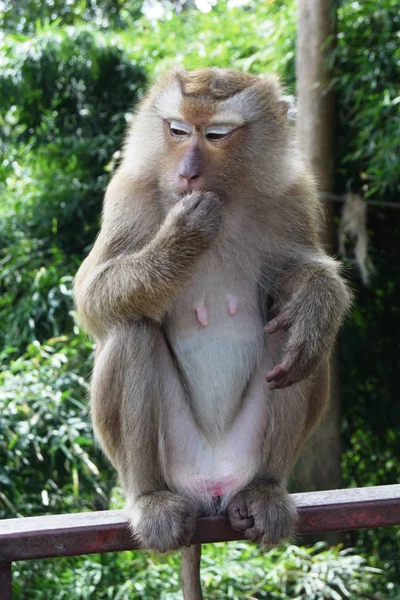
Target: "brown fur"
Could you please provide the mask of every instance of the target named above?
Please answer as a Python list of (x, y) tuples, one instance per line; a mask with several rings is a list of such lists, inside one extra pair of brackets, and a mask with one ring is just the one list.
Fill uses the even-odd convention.
[(202, 69), (197, 71), (187, 72), (179, 72), (177, 75), (180, 83), (183, 95), (196, 97), (201, 96), (206, 96), (210, 99), (216, 99), (220, 100), (225, 99), (247, 88), (258, 81), (258, 77), (239, 72), (215, 69)]
[[(247, 538), (270, 545), (290, 535), (296, 512), (286, 492), (287, 479), (305, 439), (318, 422), (328, 398), (328, 357), (350, 297), (336, 262), (326, 256), (319, 243), (320, 207), (310, 175), (305, 173), (278, 80), (215, 69), (188, 73), (181, 71), (169, 73), (150, 92), (138, 110), (126, 139), (123, 162), (107, 188), (101, 233), (76, 277), (75, 296), (81, 323), (98, 342), (91, 397), (93, 421), (98, 438), (119, 473), (127, 500), (126, 513), (142, 546), (163, 552), (189, 543), (197, 515), (226, 508), (232, 525), (245, 532)], [(218, 140), (207, 139), (205, 128), (216, 114), (225, 122), (233, 122), (230, 134)], [(185, 121), (192, 133), (178, 137), (171, 134), (168, 119)], [(185, 598), (201, 598), (198, 584), (185, 580)], [(188, 180), (180, 174), (193, 158), (196, 178)], [(198, 555), (185, 554), (185, 564), (192, 559), (194, 572)], [(178, 183), (186, 185), (187, 195), (178, 193)]]

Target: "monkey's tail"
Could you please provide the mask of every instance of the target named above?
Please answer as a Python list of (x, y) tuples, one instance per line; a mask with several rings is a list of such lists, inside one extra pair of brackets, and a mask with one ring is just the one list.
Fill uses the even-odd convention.
[(201, 544), (182, 548), (181, 557), (181, 580), (184, 600), (204, 600), (201, 587), (200, 576), (201, 548)]

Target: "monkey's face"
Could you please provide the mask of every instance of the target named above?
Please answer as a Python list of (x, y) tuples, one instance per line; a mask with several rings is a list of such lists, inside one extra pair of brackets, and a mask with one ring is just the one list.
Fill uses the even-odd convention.
[(257, 178), (264, 177), (264, 172), (274, 170), (274, 163), (278, 164), (277, 157), (286, 146), (287, 133), (286, 116), (288, 106), (282, 102), (279, 84), (275, 78), (262, 78), (229, 70), (207, 69), (193, 72), (177, 71), (169, 74), (150, 94), (149, 99), (153, 114), (157, 121), (157, 143), (161, 163), (158, 178), (166, 202), (175, 202), (183, 195), (194, 190), (214, 191), (223, 199), (232, 196), (232, 190), (246, 189), (250, 181), (253, 188)]
[(193, 190), (211, 190), (221, 194), (225, 188), (226, 174), (231, 173), (232, 163), (243, 138), (243, 124), (232, 119), (228, 119), (214, 115), (208, 118), (199, 118), (183, 110), (183, 119), (169, 118), (164, 120), (164, 128), (167, 148), (166, 159), (166, 184), (173, 192), (177, 198)]
[(246, 122), (240, 112), (227, 109), (223, 101), (210, 92), (210, 82), (197, 82), (200, 87), (196, 92), (188, 93), (188, 85), (187, 78), (199, 72), (179, 73), (157, 98), (156, 107), (163, 130), (163, 156), (160, 180), (161, 188), (169, 192), (174, 202), (188, 192), (196, 190), (213, 191), (223, 197), (225, 189), (230, 188), (240, 169), (240, 157), (245, 139)]

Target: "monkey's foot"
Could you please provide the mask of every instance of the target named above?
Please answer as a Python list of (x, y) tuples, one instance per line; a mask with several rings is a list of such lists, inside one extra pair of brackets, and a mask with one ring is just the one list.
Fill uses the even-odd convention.
[(251, 485), (236, 495), (228, 505), (227, 512), (232, 528), (244, 532), (245, 537), (254, 542), (266, 545), (275, 545), (286, 539), (291, 537), (294, 524), (297, 518), (297, 513), (294, 504), (286, 491), (276, 484), (259, 482)]
[(177, 549), (183, 545), (188, 546), (195, 529), (197, 512), (192, 502), (188, 499), (178, 494), (167, 491), (158, 491), (141, 496), (131, 507), (125, 507), (125, 513), (130, 522), (135, 538), (139, 541), (141, 548), (160, 552), (165, 552)]

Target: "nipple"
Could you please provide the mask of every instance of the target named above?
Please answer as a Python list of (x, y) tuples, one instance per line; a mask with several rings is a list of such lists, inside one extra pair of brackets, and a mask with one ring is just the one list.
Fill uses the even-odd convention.
[(208, 313), (205, 305), (205, 301), (201, 299), (194, 307), (196, 314), (197, 319), (200, 324), (205, 328), (208, 324)]
[(238, 297), (232, 295), (228, 295), (227, 297), (229, 314), (232, 316), (234, 316), (237, 314), (239, 301)]

